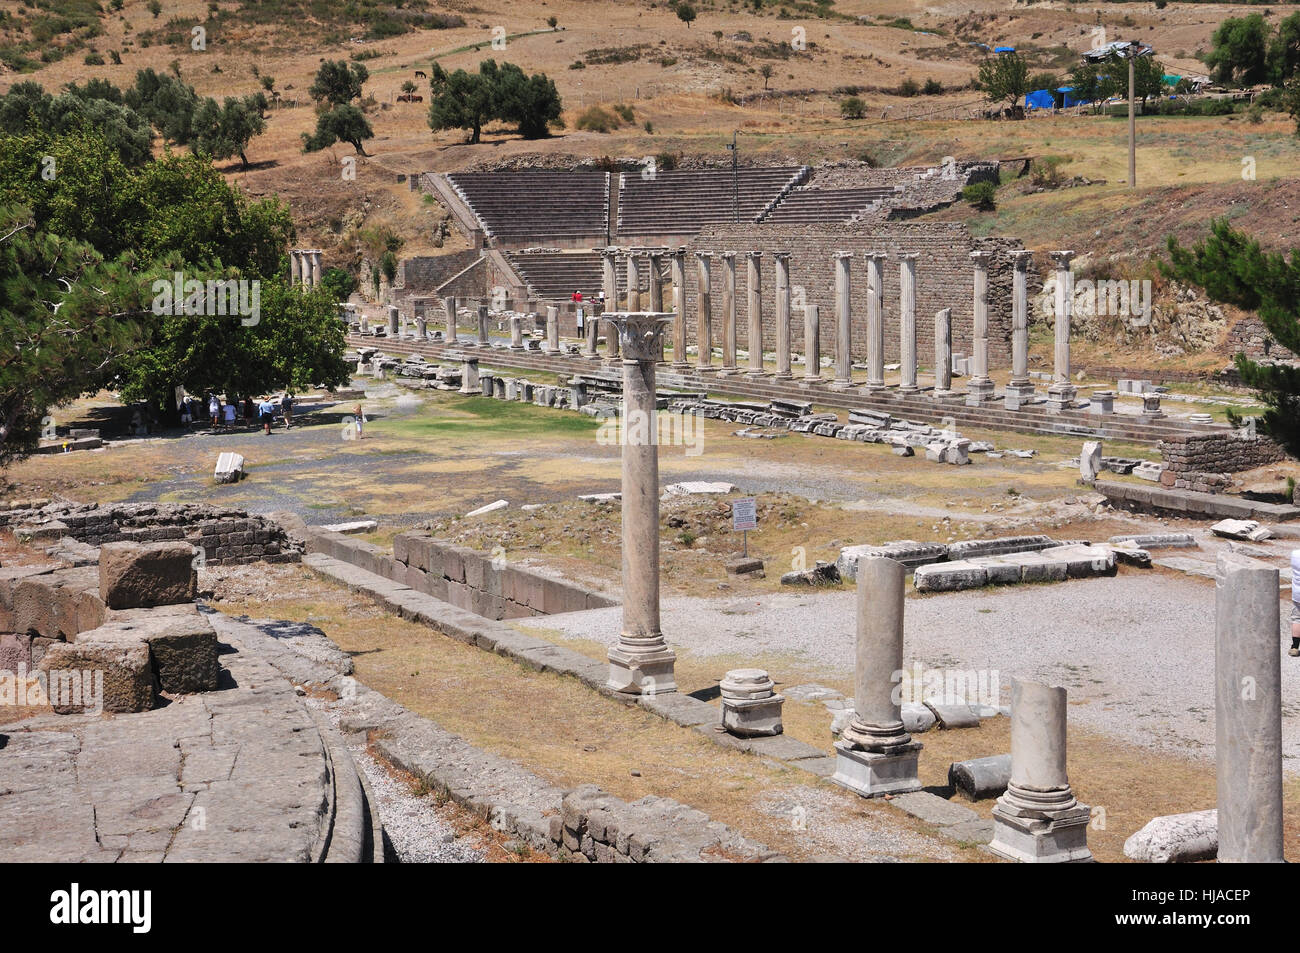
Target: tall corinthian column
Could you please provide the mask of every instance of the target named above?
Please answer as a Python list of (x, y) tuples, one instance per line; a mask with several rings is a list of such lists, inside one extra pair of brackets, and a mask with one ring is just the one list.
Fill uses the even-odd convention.
[(664, 313), (664, 308), (661, 267), (662, 267), (662, 254), (656, 250), (647, 254), (649, 290), (649, 311), (656, 313)]
[(835, 389), (846, 389), (852, 385), (852, 359), (851, 355), (852, 335), (851, 327), (850, 270), (852, 251), (835, 251), (836, 352), (835, 378), (830, 386)]
[(916, 766), (921, 744), (912, 740), (902, 723), (900, 701), (895, 694), (899, 673), (903, 671), (905, 570), (904, 564), (884, 557), (859, 559), (857, 570), (855, 692), (855, 716), (836, 744), (836, 770), (831, 780), (867, 798), (920, 790)]
[(662, 352), (662, 335), (672, 315), (651, 313), (625, 313), (608, 320), (621, 339), (623, 375), (622, 452), (622, 538), (623, 624), (618, 644), (608, 652), (610, 667), (609, 688), (623, 693), (649, 695), (676, 691), (674, 672), (675, 654), (668, 648), (660, 627), (659, 505), (658, 452), (656, 405), (656, 363)]
[(870, 392), (884, 387), (884, 353), (885, 349), (883, 311), (883, 274), (882, 265), (886, 255), (882, 251), (866, 253), (868, 286), (867, 309), (867, 378), (864, 390)]
[(672, 303), (674, 316), (673, 325), (673, 369), (684, 370), (690, 365), (687, 359), (687, 335), (685, 307), (686, 296), (685, 288), (686, 251), (684, 246), (679, 246), (671, 255), (670, 262), (672, 289)]
[(808, 301), (804, 306), (804, 350), (805, 366), (803, 378), (806, 383), (820, 382), (821, 373), (820, 332), (820, 321), (819, 306)]
[(917, 390), (917, 347), (915, 309), (915, 270), (917, 255), (913, 253), (900, 254), (900, 391), (913, 392)]
[(737, 352), (736, 255), (735, 251), (727, 251), (722, 255), (724, 264), (723, 279), (723, 314), (724, 326), (722, 365), (721, 374), (734, 374), (737, 370)]
[(1062, 250), (1049, 253), (1055, 267), (1054, 338), (1054, 364), (1053, 381), (1048, 391), (1047, 407), (1050, 412), (1057, 412), (1074, 406), (1077, 390), (1070, 382), (1071, 371), (1070, 360), (1070, 338), (1073, 298), (1073, 278), (1069, 263), (1074, 255), (1073, 250)]
[(712, 370), (711, 331), (712, 316), (711, 311), (711, 252), (697, 252), (697, 327), (696, 331), (697, 345), (697, 369), (701, 371)]
[(777, 369), (775, 375), (777, 379), (787, 380), (791, 379), (790, 339), (791, 295), (789, 276), (789, 253), (778, 252), (774, 254), (776, 276), (775, 280), (776, 302), (776, 355)]
[(974, 315), (972, 375), (967, 388), (967, 405), (978, 406), (983, 402), (992, 399), (995, 387), (989, 376), (988, 355), (988, 266), (993, 254), (989, 251), (977, 250), (970, 253), (974, 269), (973, 282), (974, 290), (973, 311)]
[(1007, 409), (1018, 409), (1021, 403), (1033, 399), (1034, 387), (1028, 375), (1028, 269), (1033, 254), (1028, 250), (1016, 250), (1011, 253), (1013, 265), (1012, 328), (1012, 368), (1010, 381), (1006, 389), (1004, 398)]
[(748, 375), (752, 377), (764, 375), (763, 354), (763, 337), (760, 264), (762, 251), (749, 251), (747, 255), (747, 323)]

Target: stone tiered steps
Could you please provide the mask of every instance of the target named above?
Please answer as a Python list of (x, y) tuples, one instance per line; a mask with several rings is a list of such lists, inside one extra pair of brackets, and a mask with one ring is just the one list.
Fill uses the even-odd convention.
[(740, 222), (753, 222), (785, 192), (806, 179), (810, 171), (806, 166), (795, 167), (745, 168), (737, 170), (734, 179), (732, 169), (688, 171), (661, 171), (652, 179), (644, 179), (636, 172), (619, 176), (617, 235), (689, 234), (707, 225), (733, 222), (738, 206)]
[[(1015, 411), (1005, 410), (997, 400), (978, 408), (965, 406), (964, 397), (932, 398), (924, 392), (904, 396), (892, 388), (869, 395), (858, 390), (837, 391), (824, 384), (803, 387), (794, 381), (780, 382), (769, 377), (721, 376), (716, 373), (699, 373), (692, 368), (681, 371), (661, 363), (656, 380), (661, 387), (747, 398), (797, 400), (837, 409), (868, 408), (917, 422), (938, 423), (950, 420), (959, 427), (974, 427), (1032, 434), (1039, 433), (1155, 443), (1160, 440), (1195, 433), (1223, 432), (1224, 425), (1198, 425), (1168, 418), (1146, 419), (1133, 415), (1096, 415), (1080, 409), (1050, 415), (1044, 405), (1034, 405)], [(418, 353), (430, 360), (456, 360), (462, 354), (476, 354), (484, 367), (497, 366), (561, 374), (605, 375), (618, 380), (622, 366), (578, 356), (553, 356), (531, 351), (514, 351), (503, 348), (479, 348), (348, 334), (348, 344), (355, 347), (375, 347), (391, 355)]]
[[(526, 284), (533, 298), (565, 300), (577, 289), (587, 298), (592, 298), (603, 288), (602, 263), (599, 252), (574, 252), (508, 253), (507, 259)], [(624, 275), (619, 273), (619, 289), (625, 285)]]
[(588, 240), (606, 235), (608, 230), (609, 174), (604, 172), (527, 171), (518, 172), (448, 173), (447, 180), (479, 220), (486, 235), (498, 243), (507, 245), (534, 242)]
[(765, 224), (801, 224), (846, 223), (896, 194), (893, 187), (867, 187), (846, 189), (818, 189), (802, 188), (789, 191), (760, 221)]

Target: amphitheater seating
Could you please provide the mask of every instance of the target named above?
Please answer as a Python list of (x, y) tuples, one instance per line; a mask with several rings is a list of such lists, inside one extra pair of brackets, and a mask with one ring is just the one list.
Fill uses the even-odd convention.
[(806, 180), (810, 170), (806, 167), (741, 168), (734, 174), (731, 169), (687, 171), (661, 171), (652, 179), (644, 179), (637, 172), (619, 175), (617, 234), (621, 236), (692, 234), (705, 225), (733, 222), (737, 216), (741, 222), (753, 222), (785, 192)]
[[(545, 252), (507, 253), (507, 258), (529, 289), (530, 297), (554, 300), (567, 300), (576, 289), (590, 300), (602, 289), (602, 261), (599, 252), (580, 251), (576, 252)], [(624, 281), (620, 274), (618, 286), (623, 287)]]
[(844, 189), (796, 189), (787, 193), (760, 221), (765, 224), (805, 224), (846, 223), (878, 203), (885, 201), (896, 194), (892, 187), (865, 187)]
[(541, 242), (602, 239), (607, 234), (610, 175), (604, 172), (523, 171), (519, 172), (453, 173), (447, 175), (447, 180), (477, 217), (484, 232), (496, 245), (507, 246)]

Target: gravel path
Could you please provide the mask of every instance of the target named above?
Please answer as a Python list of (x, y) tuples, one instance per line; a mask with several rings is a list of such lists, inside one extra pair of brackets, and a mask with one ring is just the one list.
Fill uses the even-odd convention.
[[(1060, 584), (998, 588), (907, 599), (905, 631), (907, 666), (997, 670), (1006, 705), (1012, 676), (1046, 680), (1069, 687), (1071, 721), (1134, 744), (1204, 758), (1212, 757), (1214, 741), (1214, 588), (1203, 581), (1129, 571), (1112, 578), (1083, 579)], [(848, 678), (853, 672), (854, 593), (847, 590), (821, 593), (783, 593), (763, 598), (671, 598), (663, 603), (662, 624), (670, 644), (698, 656), (789, 654)], [(618, 607), (524, 621), (517, 624), (608, 644), (616, 642), (622, 612)], [(1300, 660), (1283, 655), (1283, 751), (1289, 774), (1300, 770)], [(1278, 650), (1284, 653), (1290, 628), (1284, 612)]]

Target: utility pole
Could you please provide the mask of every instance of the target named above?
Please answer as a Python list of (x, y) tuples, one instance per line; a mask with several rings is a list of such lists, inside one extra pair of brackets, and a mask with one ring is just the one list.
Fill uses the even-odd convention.
[(737, 142), (737, 131), (733, 131), (733, 139), (728, 148), (732, 153), (733, 179), (733, 221), (739, 224), (738, 189), (738, 165)]

